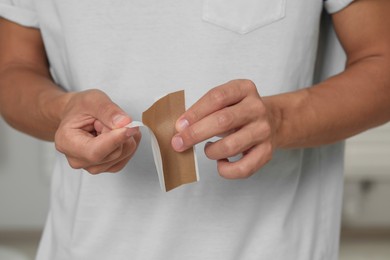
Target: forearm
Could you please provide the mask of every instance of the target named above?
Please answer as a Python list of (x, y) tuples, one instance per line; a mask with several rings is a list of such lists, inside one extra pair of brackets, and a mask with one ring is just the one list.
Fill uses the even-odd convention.
[(43, 70), (25, 65), (19, 64), (3, 67), (0, 73), (0, 112), (4, 119), (13, 127), (21, 131), (41, 139), (50, 141), (54, 140), (54, 135), (59, 124), (63, 108), (69, 96), (52, 81), (49, 75)]
[(379, 56), (366, 58), (349, 65), (346, 71), (319, 84), (296, 92), (264, 98), (266, 103), (270, 109), (276, 125), (275, 143), (277, 147), (284, 148), (311, 147), (339, 141), (386, 122), (390, 120), (390, 75), (387, 70), (390, 66), (389, 58)]

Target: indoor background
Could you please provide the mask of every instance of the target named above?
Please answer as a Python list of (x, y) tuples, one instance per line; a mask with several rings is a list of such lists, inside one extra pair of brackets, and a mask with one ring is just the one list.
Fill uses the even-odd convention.
[[(350, 139), (346, 146), (346, 167), (343, 216), (342, 221), (343, 230), (341, 238), (340, 260), (390, 260), (390, 123)], [(4, 121), (0, 118), (0, 260), (33, 260), (48, 209), (50, 173), (53, 166), (54, 152), (53, 144), (39, 141), (18, 132), (8, 127)]]
[[(346, 147), (345, 183), (340, 255), (340, 260), (390, 260), (390, 124), (371, 130), (348, 140)], [(42, 142), (20, 133), (12, 129), (0, 118), (0, 260), (33, 260), (48, 210), (50, 173), (53, 166), (54, 154), (53, 144)], [(319, 53), (319, 62), (316, 75), (316, 82), (342, 71), (345, 61), (345, 56), (337, 42), (333, 30), (326, 26), (329, 22), (329, 18), (325, 17), (323, 21), (320, 42), (331, 48)]]

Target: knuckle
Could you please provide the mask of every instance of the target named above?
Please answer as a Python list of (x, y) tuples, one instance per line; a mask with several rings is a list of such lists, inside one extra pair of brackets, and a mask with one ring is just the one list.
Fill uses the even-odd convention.
[(223, 106), (226, 102), (227, 96), (226, 91), (222, 88), (218, 88), (218, 87), (211, 90), (210, 90), (209, 94), (212, 104), (216, 104), (218, 106)]
[(249, 177), (250, 175), (248, 172), (248, 166), (247, 166), (241, 162), (234, 166), (234, 170), (228, 175), (224, 174), (225, 173), (220, 173), (221, 176), (226, 178), (233, 179), (245, 179)]
[(64, 149), (65, 150), (63, 146), (57, 141), (55, 143), (55, 149), (61, 153), (64, 153)]
[(252, 144), (257, 144), (266, 142), (271, 138), (272, 134), (272, 129), (270, 125), (268, 124), (255, 124), (251, 129), (248, 134), (252, 141)]
[(230, 156), (236, 155), (240, 150), (241, 146), (241, 144), (236, 140), (238, 139), (230, 138), (232, 139), (225, 140), (225, 141), (221, 143), (223, 151), (224, 152)]
[(263, 124), (261, 128), (261, 131), (264, 136), (268, 138), (269, 137), (271, 136), (272, 132), (271, 126), (267, 123), (268, 124)]
[(245, 164), (239, 164), (238, 168), (237, 166), (236, 176), (237, 178), (242, 179), (246, 179), (250, 177), (252, 175), (253, 171), (251, 167)]
[(262, 128), (257, 125), (253, 125), (246, 131), (247, 135), (248, 145), (249, 143), (251, 147), (255, 146), (264, 141), (263, 134), (261, 129)]
[(235, 176), (233, 176), (227, 173), (223, 172), (218, 168), (218, 172), (220, 176), (226, 179), (235, 179)]
[(86, 171), (92, 175), (96, 175), (102, 172), (101, 171), (98, 167), (89, 167), (84, 169), (86, 170)]
[(104, 92), (98, 89), (90, 89), (88, 90), (83, 91), (85, 92), (81, 92), (84, 94), (83, 97), (84, 98), (89, 101), (94, 102), (94, 99), (96, 102), (96, 99), (107, 95)]
[(246, 167), (243, 167), (242, 170), (240, 166), (240, 169), (237, 171), (236, 176), (237, 179), (247, 179), (252, 175), (250, 174), (246, 171)]
[(85, 104), (96, 104), (96, 101), (101, 99), (101, 98), (106, 96), (104, 92), (100, 90), (96, 89), (91, 89), (81, 92), (82, 96), (81, 94), (80, 100)]
[(265, 104), (261, 97), (259, 96), (254, 96), (251, 98), (255, 99), (253, 103), (254, 105), (258, 107), (258, 109), (264, 110), (266, 109)]
[(262, 144), (261, 150), (261, 154), (260, 154), (255, 166), (256, 170), (259, 169), (272, 160), (273, 154), (273, 147), (271, 143), (272, 142), (266, 142)]
[(200, 119), (199, 118), (197, 111), (193, 110), (188, 110), (187, 113), (186, 118), (188, 118), (190, 122), (196, 122)]
[(267, 111), (265, 106), (262, 101), (256, 98), (256, 99), (252, 101), (254, 102), (251, 102), (251, 111), (256, 111), (257, 114), (261, 116), (265, 115)]
[(81, 164), (78, 162), (74, 160), (68, 158), (68, 162), (69, 166), (73, 169), (79, 169), (83, 168)]
[(251, 129), (251, 131), (248, 131), (248, 137), (250, 141), (250, 144), (254, 146), (262, 142), (263, 141), (261, 129), (257, 128), (253, 128), (255, 129)]
[(252, 80), (246, 79), (242, 79), (241, 81), (240, 79), (241, 86), (247, 89), (252, 91), (255, 90), (257, 91), (257, 88), (255, 84)]
[(225, 110), (222, 110), (217, 117), (217, 123), (219, 128), (225, 130), (230, 130), (234, 122), (234, 116), (232, 113)]

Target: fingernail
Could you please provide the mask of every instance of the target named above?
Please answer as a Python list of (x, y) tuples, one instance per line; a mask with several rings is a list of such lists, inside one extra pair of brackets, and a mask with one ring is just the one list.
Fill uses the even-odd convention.
[(116, 126), (120, 125), (121, 122), (125, 120), (126, 120), (127, 117), (123, 115), (116, 115), (113, 119), (113, 124)]
[(178, 129), (176, 130), (181, 131), (183, 130), (189, 126), (189, 122), (185, 119), (182, 119), (178, 121), (177, 125)]
[(178, 151), (182, 150), (183, 146), (183, 139), (179, 136), (174, 136), (172, 139), (172, 145), (175, 150)]
[(127, 128), (126, 133), (125, 133), (127, 137), (130, 137), (134, 136), (135, 132), (134, 129), (130, 128)]

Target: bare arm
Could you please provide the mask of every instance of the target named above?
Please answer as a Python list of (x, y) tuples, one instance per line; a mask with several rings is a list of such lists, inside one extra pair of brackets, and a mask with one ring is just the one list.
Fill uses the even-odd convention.
[(53, 141), (55, 132), (60, 122), (60, 116), (67, 101), (68, 97), (64, 91), (54, 84), (50, 77), (47, 60), (43, 44), (39, 30), (23, 27), (11, 22), (1, 19), (0, 24), (0, 66), (0, 113), (9, 124), (17, 129), (39, 138), (47, 140)]
[[(346, 70), (342, 73), (319, 84), (296, 92), (261, 98), (253, 82), (246, 80), (235, 80), (212, 89), (179, 118), (176, 127), (179, 133), (172, 139), (172, 145), (176, 151), (182, 151), (193, 145), (216, 135), (228, 133), (225, 137), (214, 143), (207, 144), (204, 151), (210, 159), (217, 160), (219, 173), (225, 178), (245, 178), (250, 176), (270, 160), (274, 149), (310, 147), (336, 142), (386, 122), (390, 119), (390, 0), (357, 0), (348, 7), (333, 16), (336, 31), (347, 54), (348, 62)], [(241, 153), (245, 155), (238, 161), (230, 163), (227, 158)]]
[(10, 125), (19, 130), (41, 139), (55, 141), (56, 148), (66, 155), (70, 165), (74, 168), (83, 168), (94, 174), (104, 172), (117, 172), (125, 166), (134, 153), (140, 140), (141, 135), (138, 129), (127, 129), (122, 127), (132, 121), (130, 117), (115, 104), (111, 100), (106, 94), (98, 90), (91, 90), (80, 92), (67, 93), (53, 82), (50, 76), (48, 63), (40, 31), (35, 29), (23, 27), (0, 18), (0, 113)]
[(344, 139), (368, 129), (390, 121), (390, 2), (386, 0), (360, 0), (352, 4), (344, 10), (333, 15), (333, 19), (338, 36), (347, 54), (347, 67), (344, 72), (313, 87), (298, 92), (271, 97), (265, 99), (276, 114), (273, 118), (278, 118), (276, 141), (278, 147), (306, 147), (330, 143)]

